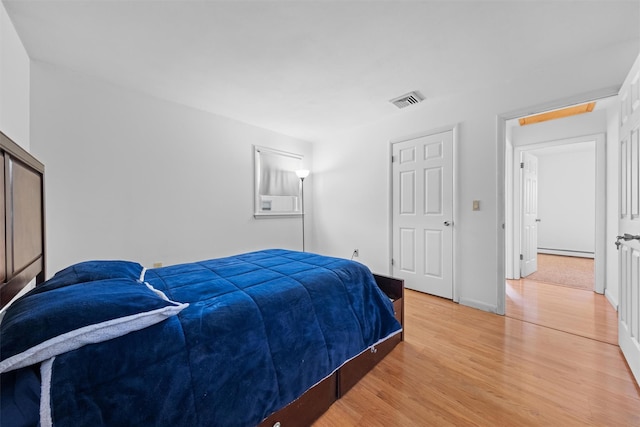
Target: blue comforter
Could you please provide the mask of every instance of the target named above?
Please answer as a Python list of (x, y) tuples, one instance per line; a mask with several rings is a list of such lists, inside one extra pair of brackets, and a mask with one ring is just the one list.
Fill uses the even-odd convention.
[(400, 330), (400, 326), (394, 317), (391, 302), (378, 288), (368, 268), (353, 261), (284, 250), (267, 250), (231, 257), (148, 270), (143, 279), (171, 300), (190, 305), (177, 315), (151, 326), (105, 342), (88, 345), (56, 357), (51, 368), (50, 408), (54, 426), (142, 425), (183, 426), (253, 426), (272, 413), (287, 405), (362, 351)]

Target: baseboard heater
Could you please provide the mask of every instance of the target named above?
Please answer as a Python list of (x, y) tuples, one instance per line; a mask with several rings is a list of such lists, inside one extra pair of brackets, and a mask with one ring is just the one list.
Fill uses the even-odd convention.
[(538, 248), (537, 247), (537, 252), (541, 254), (559, 255), (564, 256), (568, 256), (588, 258), (595, 258), (594, 252), (582, 251), (571, 250), (565, 249)]

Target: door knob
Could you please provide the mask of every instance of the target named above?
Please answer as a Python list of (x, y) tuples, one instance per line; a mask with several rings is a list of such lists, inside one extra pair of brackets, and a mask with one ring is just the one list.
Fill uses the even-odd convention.
[(633, 235), (626, 233), (625, 234), (621, 236), (617, 236), (616, 239), (615, 245), (618, 250), (621, 244), (620, 240), (628, 241), (633, 240), (640, 240), (640, 235)]
[(450, 226), (454, 224), (453, 223), (452, 221), (444, 221), (444, 223), (442, 223), (446, 226)]

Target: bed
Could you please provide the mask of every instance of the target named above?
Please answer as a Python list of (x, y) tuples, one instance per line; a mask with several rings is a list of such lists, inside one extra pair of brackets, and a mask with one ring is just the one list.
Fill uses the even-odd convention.
[[(1, 289), (3, 305), (35, 277), (37, 286), (9, 306), (0, 326), (0, 365), (2, 393), (2, 425), (63, 425), (284, 426), (310, 425), (403, 339), (403, 281), (371, 273), (366, 266), (350, 260), (282, 249), (270, 249), (148, 270), (135, 262), (123, 260), (92, 260), (69, 266), (45, 282), (43, 167), (3, 135), (2, 148), (5, 166), (5, 218), (15, 218), (16, 198), (26, 186), (37, 212), (27, 227), (12, 229), (17, 221), (11, 220), (6, 223), (5, 250), (13, 254), (26, 238), (30, 256), (4, 258), (12, 261)], [(7, 171), (15, 171), (17, 162), (29, 171), (29, 186), (22, 185)], [(15, 258), (28, 260), (27, 265), (16, 269)]]

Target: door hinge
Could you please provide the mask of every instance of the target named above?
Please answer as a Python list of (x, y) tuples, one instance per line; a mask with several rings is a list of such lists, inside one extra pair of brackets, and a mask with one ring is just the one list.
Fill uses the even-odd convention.
[(523, 258), (523, 254), (520, 254), (520, 260), (521, 260), (525, 259)]
[(392, 155), (391, 158), (392, 163), (396, 161), (396, 156)]
[(521, 162), (520, 164), (520, 168), (523, 169), (524, 167), (524, 162)]
[(395, 265), (395, 262), (393, 258), (391, 260), (391, 264), (392, 266)]

